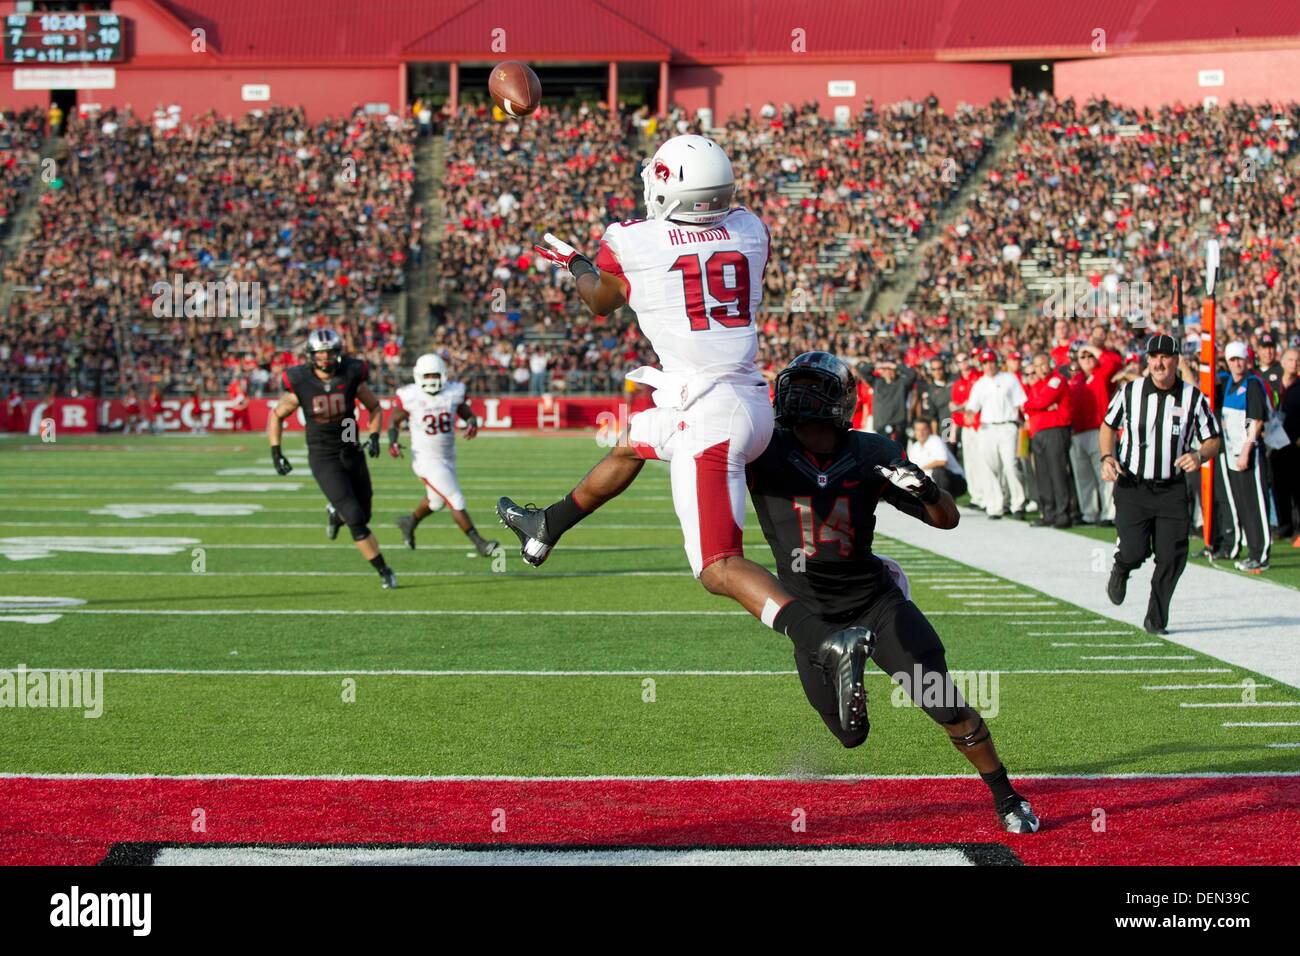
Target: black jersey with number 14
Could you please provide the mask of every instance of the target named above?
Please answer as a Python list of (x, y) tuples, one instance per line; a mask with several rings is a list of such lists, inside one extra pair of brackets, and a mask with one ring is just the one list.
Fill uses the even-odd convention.
[(343, 432), (347, 419), (353, 422), (350, 447), (355, 449), (359, 444), (361, 437), (355, 414), (358, 388), (368, 380), (368, 367), (365, 362), (354, 358), (344, 358), (338, 364), (333, 375), (327, 380), (322, 380), (310, 365), (300, 365), (289, 368), (283, 374), (284, 387), (296, 395), (305, 418), (308, 454), (339, 454), (343, 449)]
[(876, 506), (882, 498), (903, 512), (923, 520), (924, 508), (916, 498), (899, 490), (875, 472), (875, 465), (886, 466), (903, 455), (898, 443), (881, 435), (853, 431), (845, 434), (832, 454), (819, 457), (803, 447), (789, 429), (777, 428), (766, 451), (747, 468), (752, 499), (763, 533), (775, 555), (779, 580), (795, 597), (805, 600), (828, 620), (851, 615), (894, 584), (880, 560), (872, 552)]

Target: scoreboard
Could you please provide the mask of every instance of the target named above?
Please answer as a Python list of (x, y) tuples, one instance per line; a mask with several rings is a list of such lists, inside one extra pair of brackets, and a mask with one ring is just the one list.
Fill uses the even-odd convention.
[(3, 63), (19, 65), (60, 65), (95, 64), (119, 62), (125, 59), (125, 21), (119, 15), (108, 13), (47, 12), (38, 14), (9, 14), (4, 17)]

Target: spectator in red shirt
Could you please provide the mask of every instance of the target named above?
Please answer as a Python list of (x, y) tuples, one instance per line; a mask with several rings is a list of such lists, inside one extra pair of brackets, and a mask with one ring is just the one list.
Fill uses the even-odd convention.
[(1070, 457), (1083, 524), (1097, 523), (1109, 527), (1114, 526), (1113, 483), (1102, 480), (1099, 439), (1099, 429), (1110, 400), (1111, 386), (1098, 370), (1098, 357), (1091, 345), (1084, 345), (1078, 352), (1078, 368), (1070, 382), (1072, 439)]
[(1032, 460), (1041, 515), (1030, 524), (1035, 527), (1053, 526), (1059, 528), (1070, 528), (1073, 496), (1069, 459), (1071, 443), (1071, 395), (1067, 381), (1053, 367), (1051, 354), (1041, 351), (1033, 357), (1032, 370), (1025, 385), (1027, 396), (1023, 408), (1027, 418)]
[(1118, 386), (1114, 381), (1114, 376), (1123, 369), (1125, 363), (1124, 358), (1119, 352), (1106, 346), (1107, 331), (1104, 325), (1099, 324), (1094, 326), (1090, 335), (1089, 344), (1098, 363), (1095, 372), (1106, 385), (1108, 391), (1106, 405)]
[(247, 385), (244, 377), (235, 377), (228, 387), (228, 395), (231, 401), (230, 407), (232, 415), (232, 430), (237, 431), (252, 431), (251, 412), (247, 392)]

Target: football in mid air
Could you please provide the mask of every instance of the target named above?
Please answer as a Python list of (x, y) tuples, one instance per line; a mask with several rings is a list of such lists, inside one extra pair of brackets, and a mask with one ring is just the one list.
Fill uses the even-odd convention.
[(541, 99), (541, 86), (539, 78), (527, 64), (517, 61), (506, 61), (494, 66), (489, 81), (489, 92), (495, 104), (509, 116), (519, 117), (531, 114), (539, 107)]

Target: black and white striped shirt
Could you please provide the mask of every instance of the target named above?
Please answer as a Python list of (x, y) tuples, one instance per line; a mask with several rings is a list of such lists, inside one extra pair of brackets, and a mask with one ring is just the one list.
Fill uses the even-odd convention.
[(1135, 477), (1150, 480), (1168, 480), (1182, 473), (1174, 462), (1192, 449), (1192, 437), (1202, 444), (1221, 433), (1207, 398), (1198, 388), (1180, 379), (1166, 392), (1156, 388), (1149, 377), (1142, 377), (1120, 387), (1112, 398), (1103, 421), (1112, 428), (1122, 431), (1117, 457), (1122, 470)]

